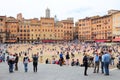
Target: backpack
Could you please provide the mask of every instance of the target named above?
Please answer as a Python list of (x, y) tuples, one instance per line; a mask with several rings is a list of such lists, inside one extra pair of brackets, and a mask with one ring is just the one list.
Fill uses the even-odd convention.
[(29, 62), (29, 58), (28, 57), (24, 57), (24, 61), (23, 59), (24, 63), (28, 63)]

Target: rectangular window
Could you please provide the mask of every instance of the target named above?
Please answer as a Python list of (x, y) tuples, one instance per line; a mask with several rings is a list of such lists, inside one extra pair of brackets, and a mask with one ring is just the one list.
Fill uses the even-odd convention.
[(22, 34), (19, 35), (22, 36)]

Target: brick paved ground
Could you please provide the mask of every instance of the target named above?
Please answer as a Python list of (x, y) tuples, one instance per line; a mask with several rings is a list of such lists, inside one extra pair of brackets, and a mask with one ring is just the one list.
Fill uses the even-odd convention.
[(84, 76), (83, 73), (84, 68), (83, 67), (79, 67), (73, 66), (75, 67), (68, 66), (64, 66), (60, 67), (59, 65), (45, 64), (39, 64), (38, 67), (38, 72), (36, 73), (34, 73), (32, 67), (32, 63), (29, 63), (29, 70), (26, 74), (24, 71), (23, 65), (20, 61), (19, 65), (19, 69), (18, 71), (14, 71), (14, 73), (9, 73), (8, 70), (8, 65), (5, 63), (0, 63), (0, 80), (120, 80), (120, 70), (114, 68), (110, 70), (110, 75), (108, 76), (103, 75), (105, 74), (97, 73), (93, 73), (93, 68), (89, 68), (88, 71), (88, 76)]

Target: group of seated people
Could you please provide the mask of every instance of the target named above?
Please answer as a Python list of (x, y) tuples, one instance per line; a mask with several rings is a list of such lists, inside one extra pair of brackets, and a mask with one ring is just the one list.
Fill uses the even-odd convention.
[[(56, 61), (54, 57), (51, 62), (48, 58), (47, 58), (45, 62), (47, 64), (57, 64), (61, 66), (62, 65), (66, 65), (66, 61), (65, 60), (61, 61), (61, 59), (57, 60)], [(80, 66), (80, 63), (78, 58), (76, 61), (73, 59), (72, 58), (71, 65), (72, 66)]]
[(80, 66), (80, 63), (78, 58), (75, 62), (74, 59), (72, 59), (71, 66)]

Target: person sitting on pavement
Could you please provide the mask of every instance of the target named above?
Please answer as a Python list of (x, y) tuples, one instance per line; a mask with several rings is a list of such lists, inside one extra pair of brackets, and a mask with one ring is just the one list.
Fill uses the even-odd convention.
[(80, 63), (78, 58), (75, 64), (77, 65), (75, 66), (80, 66)]
[(71, 66), (75, 66), (75, 62), (74, 59), (72, 59)]
[(50, 64), (50, 60), (47, 58), (45, 61), (46, 64)]
[(56, 62), (54, 57), (52, 60), (52, 64), (55, 64)]

